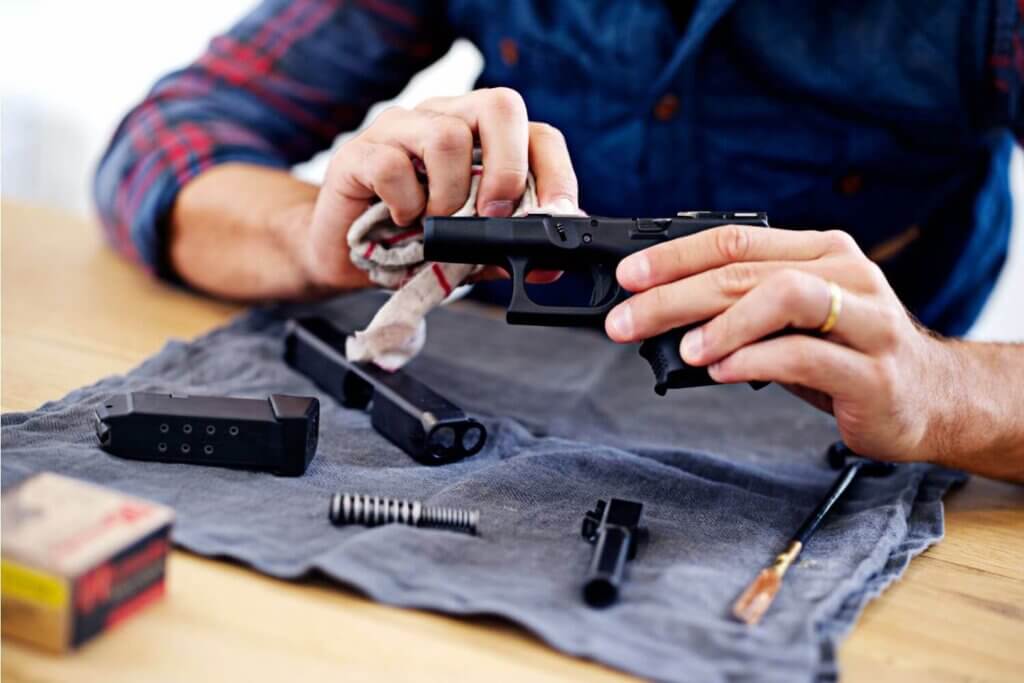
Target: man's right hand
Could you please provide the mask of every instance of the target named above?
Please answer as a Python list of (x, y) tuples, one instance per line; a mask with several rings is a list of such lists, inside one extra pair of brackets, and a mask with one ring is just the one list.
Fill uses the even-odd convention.
[[(512, 89), (478, 90), (462, 96), (428, 100), (412, 111), (395, 108), (385, 111), (368, 127), (336, 150), (322, 187), (311, 185), (282, 170), (244, 163), (225, 163), (204, 171), (181, 188), (170, 216), (168, 255), (173, 269), (191, 286), (218, 296), (237, 300), (296, 299), (318, 297), (370, 285), (367, 275), (350, 262), (346, 233), (353, 221), (379, 196), (398, 225), (408, 225), (423, 214), (450, 214), (462, 206), (468, 197), (473, 146), (482, 148), (484, 170), (478, 195), (478, 212), (491, 217), (509, 215), (524, 191), (528, 167), (534, 172), (540, 201), (565, 214), (577, 212), (577, 183), (562, 133), (546, 124), (529, 122), (522, 98)], [(413, 157), (425, 164), (430, 187), (424, 189), (414, 171)]]
[[(346, 237), (350, 225), (378, 197), (386, 204), (395, 223), (404, 227), (423, 215), (449, 215), (464, 205), (469, 195), (473, 147), (479, 145), (484, 159), (476, 210), (483, 216), (499, 217), (510, 216), (524, 191), (528, 169), (535, 174), (539, 202), (557, 208), (563, 213), (578, 212), (578, 186), (563, 135), (549, 124), (530, 122), (523, 99), (511, 88), (476, 90), (463, 96), (429, 99), (411, 111), (396, 107), (383, 111), (370, 126), (340, 147), (334, 154), (316, 201), (298, 260), (303, 263), (310, 281), (318, 289), (350, 289), (366, 284), (366, 275), (351, 264)], [(417, 177), (412, 158), (422, 160), (428, 180), (426, 191)]]

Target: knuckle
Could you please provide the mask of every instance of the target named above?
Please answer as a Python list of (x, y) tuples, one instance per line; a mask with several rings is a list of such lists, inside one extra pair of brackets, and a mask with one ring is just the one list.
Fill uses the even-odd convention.
[(434, 122), (427, 144), (428, 148), (445, 155), (467, 152), (472, 146), (472, 133), (466, 124), (451, 117), (438, 117)]
[(530, 122), (530, 133), (533, 138), (552, 142), (558, 144), (565, 145), (565, 138), (561, 130), (550, 124), (545, 122)]
[(375, 183), (388, 184), (398, 182), (407, 171), (410, 163), (408, 158), (396, 149), (380, 146), (370, 150), (366, 159), (369, 175)]
[(901, 329), (901, 320), (903, 313), (890, 307), (883, 307), (878, 310), (875, 316), (876, 323), (878, 326), (878, 340), (880, 345), (886, 349), (891, 349), (898, 345), (902, 340)]
[(521, 191), (522, 187), (525, 183), (527, 172), (525, 167), (501, 165), (499, 166), (485, 167), (484, 173), (490, 183), (495, 187), (505, 190), (512, 191)]
[(888, 281), (881, 267), (874, 262), (867, 259), (861, 259), (861, 266), (864, 278), (869, 290), (874, 293), (884, 292), (889, 288)]
[(792, 269), (784, 269), (776, 275), (774, 284), (778, 292), (777, 300), (783, 309), (792, 311), (804, 304), (808, 297), (807, 277), (799, 271)]
[(792, 354), (788, 354), (784, 363), (788, 363), (788, 370), (795, 381), (799, 383), (803, 382), (807, 382), (813, 379), (818, 361), (815, 356), (810, 338), (798, 339), (798, 341)]
[(526, 107), (525, 102), (520, 94), (514, 89), (507, 87), (498, 87), (488, 90), (488, 96), (490, 103), (490, 107), (502, 116), (511, 117), (526, 117)]
[(781, 376), (785, 377), (787, 382), (799, 383), (805, 380), (807, 376), (808, 365), (805, 354), (799, 345), (795, 345), (794, 352), (785, 355), (778, 360), (780, 372)]
[(649, 291), (649, 297), (645, 297), (647, 305), (641, 305), (636, 312), (639, 314), (636, 319), (643, 320), (649, 326), (656, 326), (660, 320), (667, 317), (672, 306), (674, 298), (668, 286), (660, 286)]
[(659, 278), (669, 276), (675, 273), (683, 273), (687, 263), (687, 257), (685, 251), (681, 245), (681, 239), (676, 239), (661, 245), (649, 249), (649, 258), (652, 277)]
[(745, 227), (734, 225), (728, 225), (716, 228), (715, 245), (720, 255), (727, 261), (744, 261), (749, 253), (751, 237), (750, 233)]
[(548, 191), (548, 199), (566, 198), (576, 204), (578, 195), (578, 183), (575, 174), (570, 170), (568, 171), (561, 171), (547, 176), (545, 180), (545, 185)]
[(427, 112), (432, 111), (441, 106), (448, 100), (448, 98), (435, 96), (426, 99), (417, 104), (414, 109), (418, 111), (423, 111)]
[(876, 397), (886, 403), (894, 396), (897, 388), (898, 378), (898, 372), (897, 365), (894, 359), (888, 356), (883, 356), (876, 359), (874, 366), (874, 384)]
[(728, 343), (739, 340), (741, 331), (740, 326), (735, 323), (728, 310), (714, 318), (705, 325), (705, 340), (713, 340), (717, 344)]
[(758, 279), (755, 267), (751, 263), (741, 261), (722, 266), (716, 270), (719, 289), (729, 295), (738, 296), (744, 294), (756, 285)]
[(329, 160), (324, 179), (324, 187), (331, 191), (343, 193), (361, 182), (357, 179), (363, 174), (361, 172), (368, 168), (373, 146), (362, 142), (357, 139), (352, 139), (341, 145), (335, 154)]
[(346, 167), (354, 157), (358, 157), (361, 161), (365, 161), (366, 150), (363, 144), (357, 139), (353, 138), (339, 146), (338, 150), (331, 157), (328, 163), (325, 175), (326, 180), (329, 182), (332, 178), (336, 179), (343, 174)]
[(402, 107), (395, 105), (388, 107), (378, 115), (373, 125), (382, 124), (387, 125), (395, 122), (400, 119), (404, 118), (408, 111)]
[(860, 249), (855, 239), (848, 233), (844, 231), (836, 229), (823, 232), (829, 251), (847, 254), (860, 253)]

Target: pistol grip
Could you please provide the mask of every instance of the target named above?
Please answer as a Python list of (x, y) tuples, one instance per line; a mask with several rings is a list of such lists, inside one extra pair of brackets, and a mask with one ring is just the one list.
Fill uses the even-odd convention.
[(682, 336), (696, 324), (672, 330), (646, 340), (640, 346), (639, 353), (650, 365), (655, 377), (655, 392), (659, 395), (665, 395), (668, 389), (712, 385), (717, 383), (709, 376), (706, 368), (690, 366), (681, 359), (680, 348)]
[[(683, 361), (680, 351), (681, 339), (686, 332), (703, 323), (697, 323), (674, 329), (646, 340), (640, 345), (639, 353), (650, 365), (655, 376), (655, 392), (659, 395), (664, 396), (668, 389), (685, 388), (714, 385), (719, 383), (711, 378), (706, 367), (691, 366)], [(765, 387), (768, 382), (756, 381), (749, 384), (756, 390)]]

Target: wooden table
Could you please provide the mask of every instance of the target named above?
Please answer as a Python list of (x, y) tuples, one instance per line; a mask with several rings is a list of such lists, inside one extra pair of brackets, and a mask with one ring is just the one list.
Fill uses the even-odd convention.
[[(469, 620), (378, 605), (349, 591), (321, 582), (284, 582), (229, 564), (175, 551), (169, 563), (169, 593), (165, 600), (69, 657), (52, 657), (11, 642), (3, 643), (2, 674), (5, 681), (303, 680), (595, 680), (626, 680), (621, 673), (558, 654), (515, 627), (491, 620)], [(151, 280), (104, 248), (93, 223), (49, 210), (4, 203), (2, 217), (2, 410), (26, 410), (109, 374), (127, 371), (172, 337), (191, 337), (225, 321), (241, 309), (174, 290)], [(914, 561), (903, 579), (868, 607), (839, 654), (847, 681), (1020, 681), (1024, 675), (1024, 488), (977, 478), (947, 499), (947, 539)]]

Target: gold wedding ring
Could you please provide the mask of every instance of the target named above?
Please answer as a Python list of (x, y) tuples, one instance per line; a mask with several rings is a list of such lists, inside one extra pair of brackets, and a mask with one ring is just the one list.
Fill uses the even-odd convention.
[(830, 303), (828, 315), (824, 322), (818, 330), (822, 334), (827, 334), (832, 331), (835, 327), (842, 309), (843, 297), (843, 293), (841, 287), (833, 281), (827, 281), (830, 297)]

